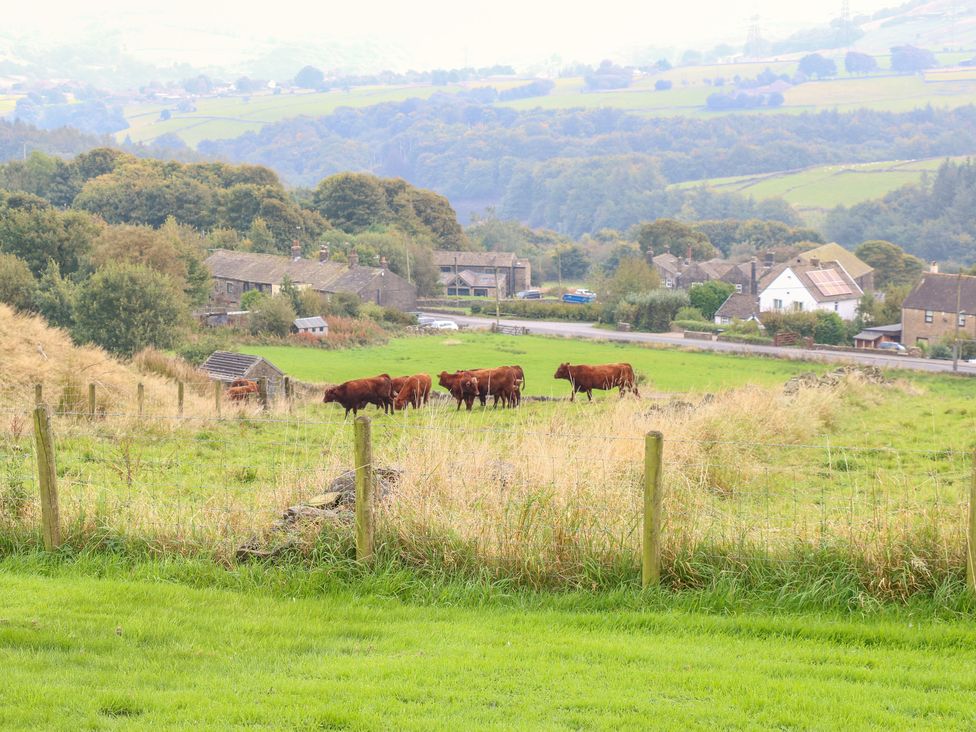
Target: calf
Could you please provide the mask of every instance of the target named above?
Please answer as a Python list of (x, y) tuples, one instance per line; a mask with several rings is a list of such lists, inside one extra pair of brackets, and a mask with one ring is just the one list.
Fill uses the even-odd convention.
[(368, 404), (373, 404), (384, 409), (384, 414), (392, 410), (392, 380), (386, 373), (376, 377), (352, 380), (326, 390), (323, 399), (323, 403), (337, 402), (345, 408), (345, 417), (351, 410), (355, 416), (359, 409), (363, 408)]
[(457, 410), (459, 410), (462, 402), (465, 403), (467, 411), (471, 411), (474, 399), (479, 395), (479, 386), (477, 377), (468, 371), (458, 371), (452, 374), (444, 371), (439, 374), (439, 385), (447, 389), (457, 401)]
[(557, 379), (565, 379), (570, 381), (572, 388), (571, 401), (575, 400), (575, 392), (585, 392), (592, 401), (592, 389), (608, 390), (619, 386), (621, 396), (628, 390), (639, 397), (635, 376), (632, 366), (627, 363), (596, 365), (571, 365), (567, 363), (562, 363), (553, 376)]
[(426, 404), (428, 399), (432, 383), (431, 378), (425, 374), (418, 374), (406, 378), (406, 380), (402, 387), (397, 393), (394, 402), (394, 409), (404, 409), (408, 402), (415, 408), (419, 408), (422, 404)]

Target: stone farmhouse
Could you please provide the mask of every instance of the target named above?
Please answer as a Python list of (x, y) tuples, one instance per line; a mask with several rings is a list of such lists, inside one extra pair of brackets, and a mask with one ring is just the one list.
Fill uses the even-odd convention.
[(441, 273), (439, 281), (446, 288), (448, 296), (467, 295), (495, 298), (495, 276), (497, 271), (499, 286), (499, 298), (508, 296), (531, 288), (531, 265), (528, 259), (520, 259), (512, 252), (477, 252), (438, 250), (433, 252), (433, 261)]
[(359, 266), (357, 254), (352, 253), (348, 264), (330, 260), (328, 247), (322, 247), (317, 260), (303, 259), (299, 248), (295, 245), (292, 249), (292, 257), (217, 249), (206, 260), (214, 281), (211, 302), (214, 307), (233, 308), (239, 307), (242, 294), (252, 290), (277, 294), (286, 276), (300, 289), (311, 289), (326, 296), (342, 292), (356, 294), (362, 301), (406, 311), (416, 309), (416, 286), (390, 271), (383, 260), (380, 267)]
[(904, 300), (902, 307), (902, 343), (907, 346), (932, 345), (944, 340), (952, 340), (957, 337), (964, 339), (976, 339), (976, 277), (964, 275), (939, 273), (937, 265), (933, 264), (932, 271), (924, 274), (921, 280)]

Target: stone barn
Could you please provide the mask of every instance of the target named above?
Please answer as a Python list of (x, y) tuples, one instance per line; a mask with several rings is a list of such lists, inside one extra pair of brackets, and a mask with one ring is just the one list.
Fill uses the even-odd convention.
[(266, 359), (258, 356), (231, 352), (216, 351), (199, 367), (204, 371), (214, 380), (218, 380), (227, 384), (241, 378), (255, 381), (265, 376), (268, 380), (268, 391), (269, 397), (275, 397), (283, 387), (284, 372)]

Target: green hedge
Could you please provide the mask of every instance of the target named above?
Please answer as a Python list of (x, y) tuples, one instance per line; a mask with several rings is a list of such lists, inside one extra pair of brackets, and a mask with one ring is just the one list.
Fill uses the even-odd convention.
[(722, 328), (716, 324), (705, 321), (693, 320), (677, 320), (672, 322), (672, 326), (680, 328), (684, 330), (693, 331), (713, 333), (717, 333), (721, 332)]
[(718, 340), (722, 341), (740, 343), (760, 345), (773, 345), (773, 339), (766, 336), (747, 334), (737, 334), (723, 333), (718, 336)]
[[(551, 301), (511, 300), (500, 303), (500, 314), (505, 315), (543, 320), (554, 319), (574, 321), (600, 321), (603, 314), (603, 306), (594, 303), (578, 304)], [(494, 303), (489, 306), (485, 306), (484, 311), (494, 313)]]

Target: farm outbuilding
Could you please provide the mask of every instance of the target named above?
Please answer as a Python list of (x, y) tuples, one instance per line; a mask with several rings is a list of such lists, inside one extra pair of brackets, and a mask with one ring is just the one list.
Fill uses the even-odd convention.
[(310, 334), (321, 337), (325, 337), (328, 333), (328, 325), (324, 319), (320, 316), (313, 316), (311, 317), (297, 318), (293, 321), (291, 332), (299, 334)]
[(230, 352), (216, 351), (199, 367), (204, 371), (214, 380), (229, 383), (237, 379), (247, 379), (255, 381), (262, 377), (268, 378), (268, 392), (270, 397), (276, 395), (283, 384), (284, 372), (266, 359), (253, 355)]

